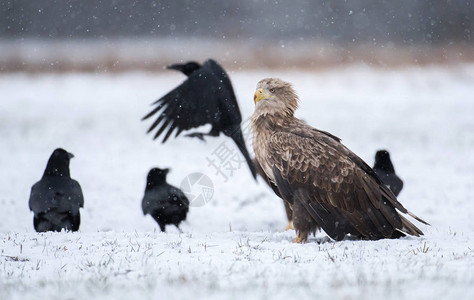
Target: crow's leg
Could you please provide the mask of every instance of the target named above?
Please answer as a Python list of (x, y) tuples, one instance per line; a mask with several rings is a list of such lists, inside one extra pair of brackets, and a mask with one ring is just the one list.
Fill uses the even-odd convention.
[(165, 232), (166, 223), (163, 223), (161, 219), (160, 220), (160, 216), (156, 214), (156, 212), (152, 214), (151, 213), (152, 218), (157, 222), (162, 232)]
[(79, 213), (75, 216), (71, 216), (71, 222), (72, 224), (70, 229), (73, 231), (78, 231), (80, 224), (80, 215)]
[(166, 225), (162, 223), (159, 223), (159, 226), (162, 232), (165, 232), (165, 229)]
[(210, 136), (214, 137), (219, 136), (220, 130), (216, 128), (213, 126), (209, 132), (207, 133), (194, 132), (189, 134), (184, 135), (187, 137), (196, 137), (203, 141), (205, 141), (204, 136)]
[(53, 226), (52, 225), (50, 222), (40, 217), (34, 217), (34, 227), (37, 232), (44, 232), (51, 231)]
[(196, 137), (203, 141), (205, 141), (204, 137), (202, 137), (206, 134), (204, 133), (195, 132), (193, 133), (187, 134), (184, 136), (189, 137)]
[(179, 226), (179, 224), (173, 224), (176, 226), (180, 233), (184, 233), (183, 232)]

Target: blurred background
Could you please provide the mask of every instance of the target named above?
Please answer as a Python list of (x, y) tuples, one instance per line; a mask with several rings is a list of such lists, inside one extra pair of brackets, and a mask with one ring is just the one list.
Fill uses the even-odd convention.
[[(244, 293), (243, 298), (285, 299), (318, 296), (334, 299), (368, 299), (398, 299), (402, 298), (433, 299), (474, 299), (474, 228), (474, 40), (474, 1), (385, 0), (202, 1), (60, 0), (0, 0), (0, 144), (0, 299), (119, 299), (161, 297), (227, 299)], [(389, 149), (396, 172), (405, 182), (399, 200), (409, 209), (433, 225), (420, 227), (426, 234), (424, 238), (358, 242), (291, 244), (295, 231), (282, 232), (287, 223), (283, 204), (262, 181), (255, 182), (245, 164), (222, 175), (208, 161), (222, 145), (237, 148), (225, 135), (203, 141), (183, 137), (171, 138), (164, 145), (146, 133), (153, 120), (140, 121), (151, 109), (150, 104), (183, 82), (184, 74), (163, 70), (167, 64), (190, 60), (201, 62), (212, 57), (228, 70), (240, 108), (248, 149), (253, 152), (247, 123), (254, 110), (255, 84), (264, 77), (279, 77), (293, 84), (302, 101), (296, 115), (311, 125), (342, 138), (344, 144), (372, 166), (377, 149)], [(36, 235), (28, 202), (32, 185), (40, 179), (50, 155), (59, 146), (74, 154), (70, 175), (82, 185), (85, 201), (78, 233)], [(189, 174), (200, 172), (210, 177), (214, 185), (214, 196), (207, 205), (191, 208), (181, 233), (171, 227), (166, 234), (153, 233), (159, 228), (151, 217), (142, 215), (141, 204), (148, 171), (154, 166), (171, 169), (167, 182), (178, 187)], [(190, 132), (210, 130), (210, 125)]]
[(474, 3), (466, 0), (438, 1), (408, 0), (386, 1), (382, 0), (282, 1), (258, 1), (252, 0), (230, 1), (179, 1), (77, 0), (5, 0), (0, 3), (0, 72), (23, 71), (88, 71), (101, 72), (139, 70), (160, 71), (166, 64), (180, 60), (214, 58), (230, 69), (280, 68), (317, 69), (343, 64), (359, 63), (385, 67), (405, 65), (447, 64), (474, 60), (472, 33), (474, 29)]

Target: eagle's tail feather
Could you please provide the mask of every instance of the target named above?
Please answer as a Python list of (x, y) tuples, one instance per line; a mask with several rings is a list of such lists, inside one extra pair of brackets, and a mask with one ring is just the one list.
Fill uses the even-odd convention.
[(415, 236), (419, 237), (417, 236), (423, 235), (423, 232), (407, 219), (404, 216), (400, 215), (399, 215), (402, 222), (402, 226), (401, 231), (405, 233)]
[(407, 210), (407, 214), (418, 221), (426, 225), (430, 225), (430, 224), (414, 214)]

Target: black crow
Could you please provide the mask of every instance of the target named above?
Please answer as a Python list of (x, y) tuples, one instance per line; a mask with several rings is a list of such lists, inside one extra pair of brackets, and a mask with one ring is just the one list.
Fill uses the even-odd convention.
[(58, 147), (52, 154), (48, 162), (42, 178), (32, 186), (29, 202), (29, 209), (34, 212), (34, 229), (38, 232), (69, 230), (76, 231), (79, 229), (80, 221), (80, 215), (79, 210), (84, 204), (83, 194), (80, 186), (78, 182), (70, 177), (69, 162), (74, 155)]
[(376, 152), (375, 161), (373, 169), (377, 175), (385, 185), (387, 185), (392, 192), (397, 196), (403, 188), (403, 182), (395, 173), (393, 165), (391, 161), (389, 152), (385, 150), (380, 150)]
[(176, 128), (175, 138), (183, 131), (198, 127), (209, 123), (212, 127), (209, 133), (194, 132), (186, 135), (190, 137), (196, 137), (204, 140), (204, 136), (219, 136), (220, 132), (232, 138), (245, 158), (254, 178), (256, 178), (255, 167), (246, 147), (240, 125), (242, 120), (240, 112), (230, 79), (224, 70), (216, 61), (209, 59), (202, 66), (195, 62), (189, 62), (185, 64), (173, 64), (166, 68), (180, 71), (188, 77), (186, 81), (152, 104), (157, 106), (141, 120), (147, 119), (156, 114), (158, 116), (147, 132), (153, 131), (159, 124), (160, 126), (153, 139), (155, 139), (167, 130), (163, 143), (169, 138), (172, 133)]
[(182, 191), (166, 182), (166, 177), (169, 169), (152, 168), (148, 174), (144, 197), (142, 201), (142, 208), (144, 215), (150, 214), (159, 225), (161, 229), (164, 233), (166, 224), (174, 224), (179, 230), (179, 225), (181, 221), (185, 220), (189, 209), (189, 201)]

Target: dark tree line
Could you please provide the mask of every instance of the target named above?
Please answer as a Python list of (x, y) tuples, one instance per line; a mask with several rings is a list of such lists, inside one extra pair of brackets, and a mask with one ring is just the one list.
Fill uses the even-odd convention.
[(74, 0), (5, 0), (0, 3), (0, 37), (77, 38), (150, 37), (184, 37), (237, 38), (255, 40), (264, 39), (280, 39), (323, 40), (333, 43), (376, 43), (393, 42), (399, 44), (472, 43), (471, 35), (474, 28), (474, 3), (468, 0), (435, 1), (419, 0), (371, 0), (261, 1), (252, 0), (230, 1), (215, 0), (205, 1), (180, 1), (172, 0), (158, 1), (144, 0), (140, 1), (120, 0), (107, 1), (93, 0), (78, 1)]

